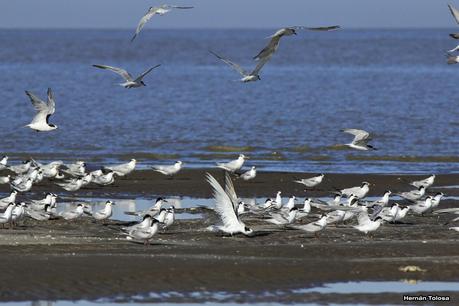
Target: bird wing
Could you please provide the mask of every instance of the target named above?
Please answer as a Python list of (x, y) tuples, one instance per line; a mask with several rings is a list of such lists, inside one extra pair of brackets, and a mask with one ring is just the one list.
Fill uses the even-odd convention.
[(365, 225), (371, 223), (371, 220), (367, 212), (362, 212), (357, 215), (358, 224), (361, 225)]
[(131, 43), (133, 41), (142, 30), (145, 25), (157, 12), (158, 8), (151, 8), (153, 9), (149, 9), (147, 13), (141, 18), (137, 26), (135, 33), (131, 39)]
[(282, 36), (275, 35), (274, 34), (269, 42), (253, 59), (258, 60), (265, 58), (270, 58), (275, 51), (276, 51), (278, 47)]
[(333, 26), (315, 27), (297, 26), (296, 26), (290, 28), (301, 30), (319, 31), (332, 31), (337, 30), (341, 28), (339, 25), (333, 25)]
[(178, 9), (192, 9), (195, 7), (191, 6), (184, 6), (168, 5), (163, 5), (162, 8), (167, 9), (173, 9), (171, 8)]
[(370, 135), (369, 133), (363, 130), (355, 129), (343, 129), (342, 132), (354, 135), (355, 136), (353, 142), (354, 143), (365, 141), (368, 139), (369, 139)]
[(225, 172), (225, 191), (226, 193), (229, 197), (232, 203), (234, 212), (237, 214), (238, 204), (238, 198), (235, 190), (234, 185), (230, 176), (228, 172), (226, 170)]
[[(47, 122), (47, 118), (49, 114), (50, 110), (48, 104), (43, 101), (39, 98), (30, 92), (26, 91), (27, 96), (30, 98), (32, 104), (35, 108), (37, 112), (37, 113), (32, 120), (31, 124), (42, 122)], [(54, 110), (51, 111), (54, 112)]]
[(133, 81), (133, 77), (125, 70), (124, 69), (110, 66), (103, 65), (99, 65), (95, 64), (97, 65), (93, 65), (93, 67), (112, 71), (112, 72), (116, 73), (121, 76), (127, 81)]
[(457, 213), (459, 212), (459, 208), (455, 207), (457, 208), (451, 208), (435, 210), (433, 213), (435, 214), (448, 213)]
[(208, 182), (212, 186), (213, 190), (213, 194), (215, 199), (215, 211), (220, 217), (224, 226), (227, 227), (231, 227), (240, 224), (240, 222), (234, 210), (234, 207), (230, 198), (225, 191), (214, 177), (208, 173), (207, 173), (206, 177)]
[(51, 88), (48, 88), (47, 94), (48, 98), (47, 103), (48, 111), (48, 115), (50, 115), (54, 114), (55, 110), (55, 103), (54, 94)]
[(224, 58), (217, 54), (212, 51), (209, 50), (209, 52), (225, 63), (229, 66), (235, 70), (240, 74), (243, 76), (247, 76), (247, 72), (239, 65), (229, 60)]
[(450, 4), (448, 4), (448, 6), (450, 10), (450, 11), (454, 18), (457, 24), (458, 23), (459, 25), (459, 11)]
[(157, 65), (152, 67), (147, 70), (137, 77), (134, 81), (134, 82), (138, 82), (140, 81), (149, 73), (154, 69), (162, 65), (159, 64)]
[(257, 64), (255, 68), (252, 72), (251, 74), (254, 75), (258, 75), (260, 71), (267, 62), (269, 61), (270, 57), (265, 57), (267, 58), (262, 58)]

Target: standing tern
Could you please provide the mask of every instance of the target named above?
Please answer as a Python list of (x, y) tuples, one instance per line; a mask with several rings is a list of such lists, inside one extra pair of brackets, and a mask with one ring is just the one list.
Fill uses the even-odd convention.
[(16, 205), (13, 209), (11, 217), (11, 224), (14, 225), (16, 224), (17, 225), (19, 220), (23, 217), (25, 213), (25, 208), (28, 206), (23, 202), (17, 204)]
[[(253, 230), (247, 227), (240, 219), (237, 213), (237, 207), (238, 203), (234, 203), (234, 195), (230, 195), (225, 191), (214, 177), (208, 173), (207, 173), (206, 177), (213, 190), (213, 193), (215, 201), (215, 211), (219, 216), (221, 220), (222, 224), (215, 226), (216, 229), (230, 235), (241, 233), (248, 236), (252, 234)], [(225, 185), (232, 183), (228, 173), (225, 171)], [(226, 188), (228, 191), (234, 188)]]
[(435, 178), (437, 176), (433, 175), (432, 175), (427, 178), (421, 180), (410, 182), (410, 186), (411, 185), (417, 188), (423, 186), (426, 188), (428, 188), (434, 184)]
[(362, 182), (362, 185), (357, 187), (353, 187), (340, 190), (340, 192), (341, 194), (346, 196), (349, 197), (352, 195), (354, 195), (360, 199), (361, 199), (365, 198), (369, 191), (369, 189), (370, 183), (366, 182)]
[(249, 72), (244, 69), (239, 65), (233, 62), (232, 61), (221, 56), (212, 51), (209, 50), (210, 53), (239, 73), (242, 77), (240, 81), (245, 83), (249, 82), (253, 82), (261, 79), (259, 75), (260, 72), (263, 67), (266, 63), (268, 59), (264, 59), (258, 62), (256, 66), (253, 71)]
[(98, 64), (92, 66), (98, 68), (102, 69), (109, 70), (119, 75), (125, 79), (125, 82), (118, 85), (128, 89), (141, 87), (147, 85), (143, 82), (143, 78), (153, 70), (161, 65), (159, 64), (150, 68), (138, 76), (139, 77), (133, 78), (125, 69), (110, 66), (102, 65), (96, 65)]
[(398, 194), (398, 196), (410, 201), (415, 201), (421, 198), (425, 195), (426, 188), (424, 186), (420, 186), (418, 189)]
[(59, 214), (62, 217), (66, 220), (71, 220), (76, 219), (82, 216), (84, 212), (84, 208), (82, 203), (78, 204), (76, 208), (68, 211), (64, 211)]
[(0, 184), (8, 184), (10, 181), (11, 176), (10, 175), (6, 175), (8, 176), (0, 177)]
[(298, 212), (298, 208), (294, 207), (287, 211), (278, 211), (270, 213), (271, 218), (264, 220), (264, 221), (277, 225), (282, 225), (284, 226), (293, 223), (295, 220)]
[(31, 160), (27, 160), (18, 165), (14, 165), (10, 166), (9, 167), (8, 169), (16, 173), (17, 174), (23, 174), (29, 171), (31, 167), (32, 163), (32, 161)]
[(311, 210), (311, 203), (312, 199), (310, 198), (306, 198), (304, 201), (303, 209), (302, 207), (297, 213), (296, 219), (300, 219), (305, 217), (308, 216)]
[(54, 217), (54, 213), (52, 212), (51, 205), (47, 204), (46, 204), (43, 209), (44, 210), (37, 210), (30, 208), (26, 210), (26, 214), (33, 219), (39, 221), (45, 221), (51, 219), (51, 217)]
[(135, 39), (139, 34), (142, 30), (145, 25), (154, 15), (158, 15), (161, 16), (169, 12), (173, 9), (191, 9), (194, 7), (190, 6), (183, 6), (169, 5), (165, 4), (158, 7), (150, 7), (147, 12), (140, 20), (137, 27), (134, 35), (131, 39), (131, 42), (135, 40)]
[(306, 225), (295, 226), (294, 228), (308, 232), (313, 233), (314, 233), (315, 237), (318, 238), (318, 232), (324, 230), (327, 224), (327, 216), (323, 215), (319, 220), (306, 224)]
[(143, 241), (145, 245), (149, 244), (151, 239), (158, 231), (158, 227), (159, 221), (153, 218), (152, 221), (151, 225), (149, 227), (141, 228), (135, 228), (131, 229), (128, 233), (127, 240), (139, 240)]
[(424, 199), (426, 200), (420, 200), (418, 201), (414, 204), (409, 206), (411, 211), (413, 211), (415, 214), (422, 215), (426, 212), (432, 208), (432, 197), (430, 196), (428, 196)]
[(235, 160), (231, 161), (227, 163), (217, 163), (217, 167), (233, 173), (239, 170), (243, 165), (246, 159), (249, 159), (244, 154), (240, 154), (238, 158)]
[(57, 126), (53, 124), (49, 124), (49, 117), (55, 113), (55, 102), (53, 93), (51, 89), (52, 88), (48, 88), (48, 95), (47, 102), (45, 102), (30, 92), (26, 91), (27, 96), (30, 98), (32, 104), (35, 108), (37, 112), (31, 123), (25, 126), (38, 132), (50, 131), (57, 129)]
[(175, 219), (175, 208), (176, 207), (172, 206), (171, 207), (167, 209), (165, 218), (164, 219), (163, 224), (163, 228), (167, 228), (171, 226), (174, 223)]
[(376, 217), (376, 219), (372, 221), (369, 217), (367, 212), (361, 212), (358, 216), (358, 225), (352, 227), (366, 234), (370, 233), (377, 230), (380, 226), (383, 220), (381, 217)]
[(111, 171), (107, 173), (100, 176), (94, 177), (92, 181), (96, 184), (103, 186), (109, 185), (114, 183), (115, 179), (114, 178), (115, 172)]
[(342, 132), (354, 135), (354, 138), (352, 142), (344, 145), (354, 149), (366, 151), (371, 150), (378, 150), (371, 145), (367, 144), (371, 139), (370, 134), (367, 132), (363, 130), (355, 129), (343, 129)]
[(121, 165), (109, 166), (103, 168), (113, 171), (116, 175), (121, 177), (130, 174), (135, 169), (136, 165), (136, 159), (131, 159), (128, 163), (120, 164)]
[(30, 191), (33, 185), (33, 179), (29, 177), (28, 179), (17, 184), (13, 183), (15, 182), (10, 182), (10, 184), (11, 188), (19, 192), (25, 192)]
[(0, 170), (3, 170), (7, 168), (8, 156), (5, 155), (1, 157), (0, 162)]
[(16, 197), (18, 193), (18, 191), (14, 190), (10, 192), (9, 196), (4, 198), (0, 199), (0, 210), (4, 210), (10, 203), (15, 203), (16, 201)]
[(4, 224), (11, 222), (12, 212), (15, 207), (15, 204), (10, 202), (6, 208), (5, 212), (1, 213), (0, 214), (0, 225), (1, 223), (3, 228), (4, 226)]
[(113, 212), (113, 205), (115, 205), (116, 204), (109, 200), (107, 202), (106, 200), (105, 207), (101, 210), (97, 211), (93, 213), (92, 214), (95, 220), (104, 220), (108, 219), (112, 216)]
[(161, 197), (158, 197), (156, 200), (154, 205), (146, 210), (142, 211), (137, 211), (133, 212), (129, 211), (125, 211), (125, 214), (130, 215), (145, 217), (143, 216), (148, 215), (155, 216), (161, 209), (163, 204), (168, 202), (167, 200)]
[(247, 181), (255, 178), (257, 173), (257, 171), (255, 166), (252, 166), (251, 169), (239, 175), (239, 178), (241, 178), (245, 181)]
[(320, 174), (320, 175), (313, 177), (305, 179), (296, 180), (293, 182), (301, 184), (307, 187), (308, 188), (312, 188), (318, 185), (323, 181), (324, 175), (325, 174)]
[(178, 173), (182, 168), (182, 161), (177, 161), (173, 164), (175, 165), (160, 165), (152, 166), (153, 170), (163, 174), (167, 176), (172, 176)]

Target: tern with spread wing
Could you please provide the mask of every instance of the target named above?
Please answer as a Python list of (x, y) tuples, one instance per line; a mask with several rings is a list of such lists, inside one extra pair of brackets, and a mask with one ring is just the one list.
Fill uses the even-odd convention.
[(234, 192), (234, 187), (228, 173), (225, 171), (225, 189), (221, 187), (217, 180), (207, 172), (206, 178), (212, 188), (215, 201), (215, 211), (219, 216), (222, 223), (214, 227), (216, 229), (230, 235), (241, 233), (248, 236), (252, 234), (253, 230), (247, 227), (240, 219), (237, 213), (238, 202), (236, 194)]
[(367, 132), (363, 130), (355, 129), (343, 129), (342, 132), (354, 135), (354, 138), (352, 142), (345, 145), (351, 148), (364, 151), (373, 150), (377, 150), (377, 149), (367, 143), (371, 140), (370, 134)]
[(259, 74), (261, 70), (268, 60), (269, 59), (266, 59), (260, 60), (256, 66), (253, 71), (249, 72), (244, 69), (239, 65), (217, 54), (212, 51), (208, 51), (215, 56), (220, 60), (229, 66), (234, 70), (238, 72), (242, 77), (240, 81), (245, 83), (254, 81), (261, 80)]
[(30, 92), (26, 91), (27, 96), (30, 98), (32, 104), (35, 108), (37, 112), (31, 123), (25, 126), (38, 132), (51, 131), (57, 129), (57, 126), (49, 123), (49, 117), (55, 113), (55, 102), (53, 93), (51, 89), (52, 88), (48, 88), (48, 95), (47, 102), (45, 102)]
[(173, 9), (191, 9), (194, 7), (188, 6), (183, 6), (167, 5), (165, 4), (158, 7), (150, 7), (147, 12), (141, 19), (139, 22), (134, 35), (131, 39), (131, 42), (135, 40), (135, 39), (139, 34), (142, 30), (146, 23), (155, 15), (159, 15), (161, 16), (169, 12)]
[(267, 38), (271, 38), (271, 39), (265, 48), (262, 49), (254, 58), (255, 60), (259, 60), (261, 61), (266, 60), (266, 61), (270, 59), (272, 55), (276, 52), (279, 46), (280, 40), (283, 36), (297, 35), (297, 30), (321, 31), (331, 31), (336, 30), (340, 28), (340, 26), (318, 27), (312, 27), (297, 26), (293, 27), (288, 27), (280, 29)]
[(109, 70), (121, 76), (125, 81), (124, 83), (118, 84), (121, 86), (128, 89), (141, 87), (146, 85), (143, 80), (144, 77), (148, 74), (154, 69), (162, 65), (159, 64), (157, 65), (152, 67), (147, 70), (135, 78), (130, 75), (127, 71), (121, 68), (103, 65), (93, 65), (93, 68), (94, 67), (102, 69)]

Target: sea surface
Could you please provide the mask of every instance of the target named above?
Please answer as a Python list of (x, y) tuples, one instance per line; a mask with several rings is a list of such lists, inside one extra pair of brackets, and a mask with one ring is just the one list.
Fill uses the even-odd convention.
[[(40, 160), (63, 159), (69, 160), (86, 159), (101, 163), (137, 158), (142, 166), (154, 163), (167, 163), (180, 159), (189, 167), (208, 167), (219, 161), (235, 158), (240, 151), (251, 157), (247, 165), (255, 165), (264, 170), (327, 172), (422, 173), (442, 173), (459, 172), (459, 66), (446, 65), (445, 51), (454, 47), (456, 42), (448, 37), (449, 29), (393, 30), (344, 30), (332, 32), (302, 32), (295, 36), (283, 38), (278, 51), (261, 72), (261, 81), (246, 84), (238, 82), (239, 75), (210, 54), (209, 49), (234, 60), (248, 70), (256, 66), (252, 58), (268, 42), (267, 38), (274, 30), (145, 30), (134, 43), (130, 43), (131, 30), (89, 30), (0, 30), (0, 94), (2, 108), (0, 126), (0, 154), (9, 154), (13, 161), (32, 156)], [(57, 111), (50, 121), (60, 127), (51, 133), (38, 133), (23, 127), (34, 116), (34, 110), (23, 90), (29, 90), (44, 98), (49, 86), (55, 91)], [(92, 63), (123, 67), (135, 75), (156, 64), (162, 65), (145, 78), (146, 87), (128, 90), (119, 86), (121, 78), (110, 72), (93, 68)], [(370, 152), (348, 150), (339, 145), (350, 141), (352, 136), (339, 132), (344, 128), (362, 128), (374, 133), (373, 145), (379, 150)]]

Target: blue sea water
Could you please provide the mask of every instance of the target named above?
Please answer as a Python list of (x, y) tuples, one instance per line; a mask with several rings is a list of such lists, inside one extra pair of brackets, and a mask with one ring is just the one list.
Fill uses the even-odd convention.
[[(137, 157), (143, 164), (181, 159), (190, 167), (207, 167), (217, 161), (234, 158), (240, 151), (251, 157), (250, 163), (266, 170), (330, 172), (407, 172), (447, 173), (459, 171), (459, 90), (458, 84), (459, 66), (446, 65), (445, 51), (456, 45), (448, 36), (449, 30), (345, 30), (330, 32), (303, 32), (296, 36), (282, 38), (278, 51), (261, 72), (262, 81), (246, 84), (238, 82), (238, 74), (208, 53), (209, 48), (250, 69), (256, 64), (251, 58), (268, 42), (266, 38), (274, 30), (146, 30), (134, 43), (130, 43), (131, 31), (118, 30), (0, 30), (0, 87), (2, 111), (0, 126), (0, 152), (19, 160), (31, 155), (39, 159), (93, 159), (100, 163)], [(29, 90), (44, 98), (49, 86), (55, 91), (57, 111), (50, 121), (60, 127), (51, 133), (38, 133), (22, 127), (30, 121), (34, 111), (23, 90)], [(118, 85), (123, 80), (113, 73), (93, 68), (91, 64), (104, 64), (125, 68), (135, 75), (158, 63), (163, 65), (145, 78), (147, 87), (127, 90)], [(340, 128), (364, 128), (374, 134), (373, 144), (380, 150), (371, 152), (344, 150), (336, 145), (350, 141), (352, 136), (341, 133)]]

